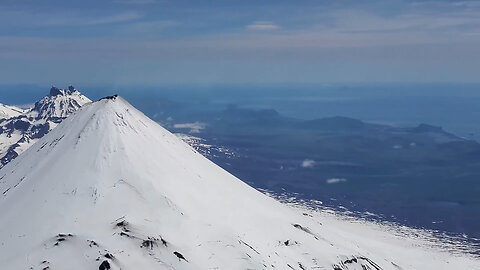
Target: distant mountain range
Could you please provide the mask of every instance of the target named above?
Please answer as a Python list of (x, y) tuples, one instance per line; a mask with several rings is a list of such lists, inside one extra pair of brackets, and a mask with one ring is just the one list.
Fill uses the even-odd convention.
[(370, 123), (356, 119), (338, 116), (311, 120), (296, 119), (282, 115), (274, 110), (252, 109), (230, 106), (222, 111), (193, 112), (190, 116), (182, 116), (183, 123), (174, 115), (162, 121), (171, 131), (185, 133), (184, 139), (219, 165), (256, 188), (267, 190), (273, 193), (285, 193), (291, 197), (308, 202), (322, 201), (322, 207), (332, 207), (341, 211), (358, 213), (362, 215), (366, 212), (374, 213), (383, 220), (399, 222), (404, 225), (448, 232), (474, 242), (480, 247), (480, 217), (476, 214), (480, 209), (480, 145), (477, 141), (457, 136), (437, 126), (423, 124), (413, 127), (398, 127), (384, 124)]

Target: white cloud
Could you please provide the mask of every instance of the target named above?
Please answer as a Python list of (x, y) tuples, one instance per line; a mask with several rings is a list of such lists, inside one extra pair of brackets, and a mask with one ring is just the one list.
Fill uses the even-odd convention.
[(132, 21), (136, 19), (142, 18), (143, 16), (136, 12), (125, 12), (127, 13), (122, 13), (105, 16), (88, 17), (70, 18), (66, 18), (64, 17), (52, 19), (47, 21), (45, 25), (98, 25), (103, 24), (120, 23), (125, 22)]
[(205, 129), (206, 125), (205, 123), (200, 122), (196, 121), (198, 122), (190, 123), (186, 123), (174, 124), (174, 128), (181, 129), (190, 129), (189, 133), (200, 133), (201, 131), (201, 130)]
[(327, 179), (326, 182), (328, 184), (334, 184), (348, 181), (344, 178), (329, 178), (331, 179)]
[(245, 27), (250, 30), (261, 31), (275, 30), (280, 28), (279, 26), (272, 22), (268, 21), (257, 21), (250, 24)]
[(301, 166), (304, 168), (311, 168), (315, 166), (315, 161), (310, 159), (305, 159), (304, 161), (303, 159)]
[(128, 11), (112, 13), (102, 12), (93, 12), (86, 14), (74, 11), (68, 12), (33, 12), (29, 10), (3, 9), (0, 5), (0, 28), (5, 27), (13, 28), (17, 27), (24, 28), (34, 28), (43, 27), (47, 29), (50, 27), (59, 26), (82, 26), (108, 24), (128, 22), (142, 18), (143, 15), (134, 11)]

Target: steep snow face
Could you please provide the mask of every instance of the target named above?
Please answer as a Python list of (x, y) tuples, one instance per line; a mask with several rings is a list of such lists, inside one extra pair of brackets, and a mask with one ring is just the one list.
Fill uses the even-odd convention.
[(469, 269), (478, 269), (478, 261), (464, 257), (454, 257), (443, 252), (425, 248), (422, 241), (400, 238), (367, 226), (339, 226), (343, 222), (312, 213), (300, 212), (258, 192), (211, 162), (175, 136), (142, 114), (121, 98), (113, 97), (83, 106), (16, 159), (0, 170), (0, 269), (242, 269)]
[[(83, 95), (72, 86), (67, 89), (60, 89), (52, 87), (49, 95), (36, 102), (34, 108), (27, 110), (23, 110), (10, 106), (0, 105), (0, 168), (15, 158), (26, 149), (56, 126), (60, 122), (70, 114), (85, 104), (92, 101)], [(2, 110), (4, 113), (5, 117), (2, 117)]]

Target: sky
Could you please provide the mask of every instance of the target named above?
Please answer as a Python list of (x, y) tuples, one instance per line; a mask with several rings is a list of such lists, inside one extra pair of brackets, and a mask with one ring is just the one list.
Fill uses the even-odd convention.
[(209, 0), (103, 0), (63, 1), (41, 0), (0, 0), (0, 84), (99, 84), (103, 83), (123, 85), (140, 84), (204, 84), (227, 83), (386, 83), (394, 82), (431, 83), (480, 83), (480, 1), (385, 1), (269, 0)]

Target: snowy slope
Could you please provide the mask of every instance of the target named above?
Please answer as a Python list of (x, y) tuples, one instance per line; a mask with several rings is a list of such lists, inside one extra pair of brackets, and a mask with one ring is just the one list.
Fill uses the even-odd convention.
[(0, 119), (4, 119), (18, 116), (24, 113), (25, 112), (21, 109), (14, 106), (10, 106), (6, 105), (0, 103)]
[(0, 168), (18, 156), (22, 152), (51, 130), (60, 122), (70, 114), (85, 104), (92, 101), (83, 95), (72, 86), (70, 86), (66, 89), (60, 89), (52, 87), (48, 96), (46, 96), (39, 101), (35, 103), (34, 107), (28, 110), (24, 110), (11, 106), (0, 105)]
[(429, 247), (422, 240), (406, 239), (381, 231), (381, 227), (350, 223), (317, 213), (307, 213), (287, 206), (255, 190), (208, 160), (185, 143), (134, 108), (121, 98), (103, 100), (83, 106), (22, 154), (0, 170), (0, 249), (0, 269), (258, 269), (479, 269), (479, 261), (463, 256), (455, 256)]

